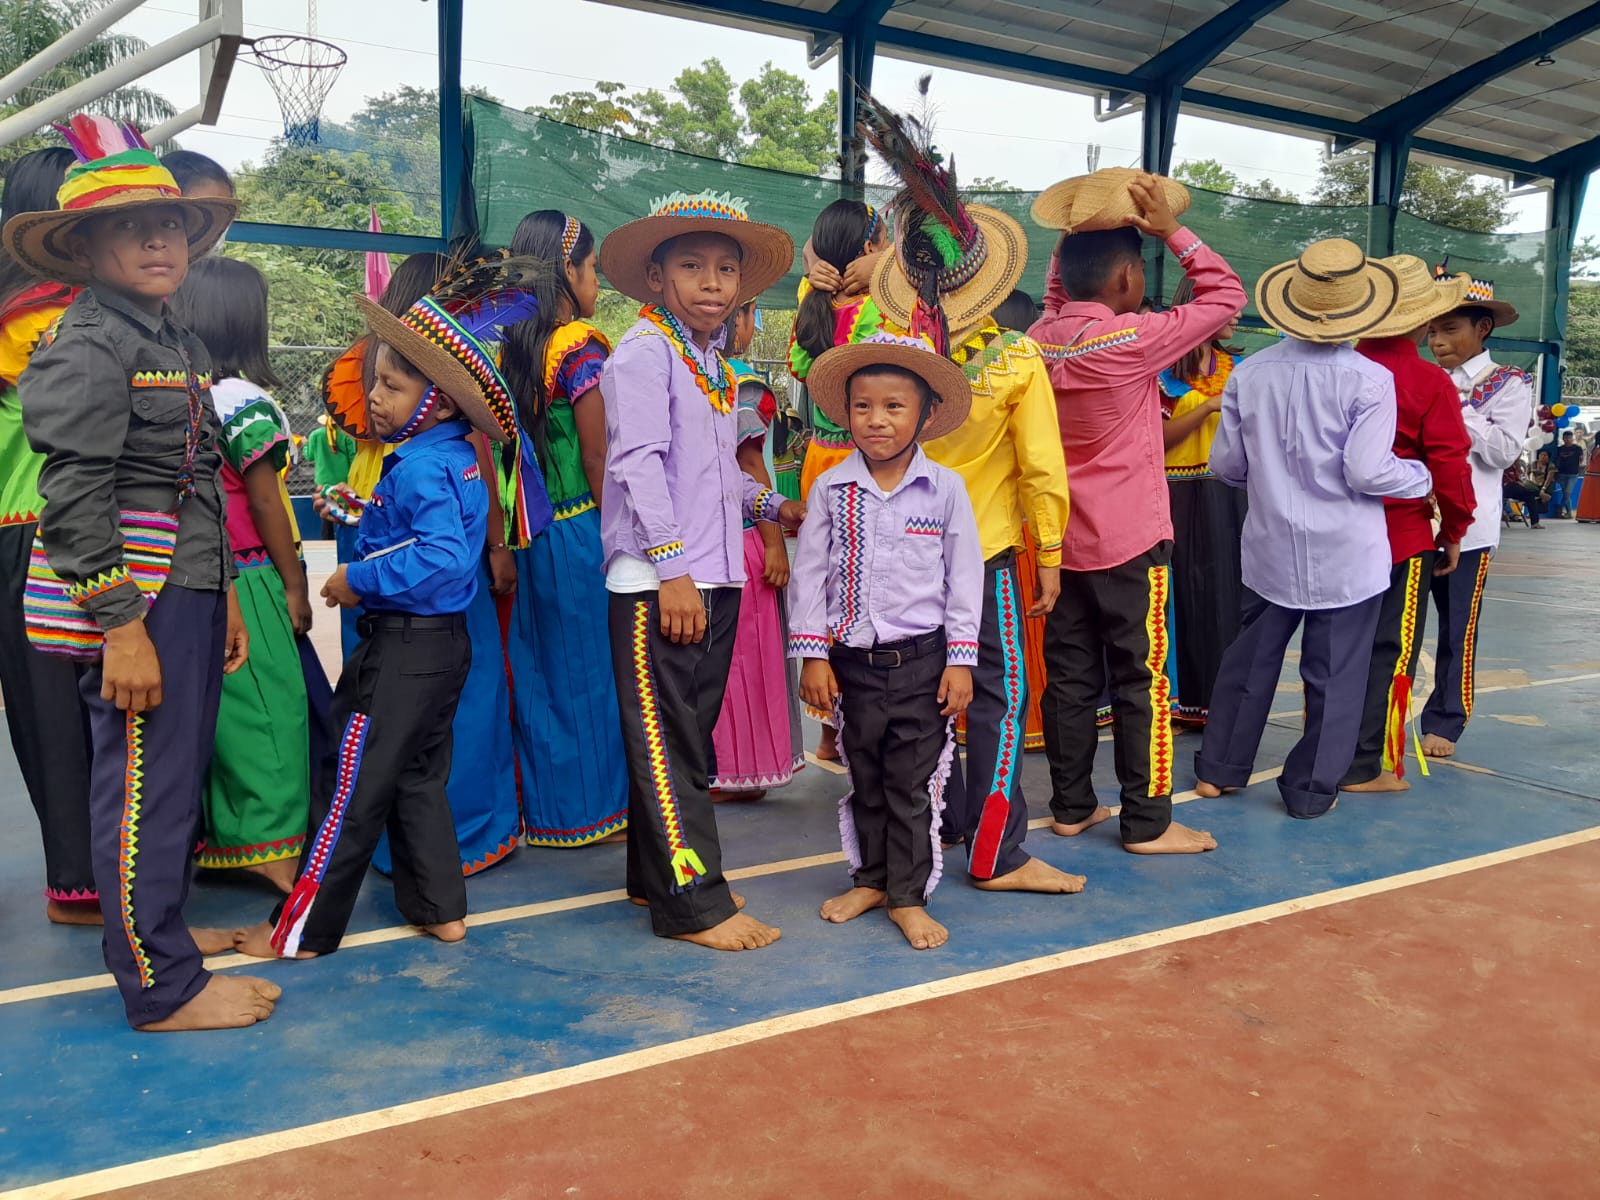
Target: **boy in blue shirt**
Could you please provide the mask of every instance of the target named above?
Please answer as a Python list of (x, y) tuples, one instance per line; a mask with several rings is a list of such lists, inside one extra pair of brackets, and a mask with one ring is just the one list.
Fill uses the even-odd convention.
[(532, 293), (503, 284), (513, 264), (479, 263), (437, 287), (399, 318), (358, 297), (378, 347), (368, 405), (374, 433), (397, 444), (363, 513), (355, 561), (339, 567), (321, 591), (329, 606), (362, 607), (361, 641), (345, 665), (330, 714), (343, 739), (313, 794), (306, 845), (295, 887), (268, 922), (236, 932), (236, 949), (260, 957), (313, 957), (337, 950), (381, 833), (390, 830), (396, 905), (406, 919), (446, 943), (464, 939), (467, 901), (454, 827), (445, 789), (451, 766), (453, 718), (472, 659), (464, 612), (474, 598), (488, 518), (487, 492), (469, 436), (474, 428), (500, 443), (515, 439), (511, 395), (485, 342), (498, 340), (499, 330), (536, 312)]

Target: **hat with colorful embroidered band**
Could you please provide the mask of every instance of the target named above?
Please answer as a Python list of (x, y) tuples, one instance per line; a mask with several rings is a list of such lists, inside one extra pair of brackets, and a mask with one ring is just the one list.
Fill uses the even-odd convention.
[[(1519, 318), (1519, 312), (1508, 302), (1494, 299), (1494, 281), (1482, 280), (1468, 276), (1470, 281), (1465, 297), (1455, 308), (1479, 308), (1493, 315), (1495, 329), (1515, 323)], [(1434, 268), (1435, 279), (1442, 282), (1450, 278), (1448, 272), (1449, 256)]]
[(1297, 339), (1319, 343), (1337, 343), (1361, 337), (1383, 324), (1395, 307), (1401, 289), (1394, 270), (1381, 260), (1368, 259), (1358, 245), (1344, 239), (1325, 239), (1312, 243), (1298, 258), (1269, 269), (1260, 277), (1255, 294), (1257, 310), (1271, 327)]
[(204, 256), (221, 238), (240, 208), (234, 199), (184, 197), (176, 181), (133, 126), (106, 118), (79, 114), (59, 129), (80, 161), (69, 169), (57, 195), (57, 210), (19, 213), (7, 222), (0, 237), (7, 251), (28, 271), (41, 278), (74, 285), (90, 283), (89, 270), (75, 259), (68, 238), (85, 218), (112, 212), (158, 207), (178, 207), (184, 214), (189, 260)]
[[(1140, 209), (1128, 186), (1144, 173), (1133, 168), (1110, 167), (1051, 185), (1037, 196), (1031, 207), (1032, 218), (1042, 226), (1072, 234), (1113, 229), (1127, 226)], [(1175, 180), (1157, 174), (1156, 179), (1174, 215), (1180, 215), (1190, 207), (1191, 198), (1187, 189)]]
[(513, 396), (496, 363), (503, 329), (538, 314), (538, 301), (531, 287), (536, 277), (548, 269), (539, 259), (513, 258), (505, 251), (457, 267), (405, 312), (397, 317), (363, 295), (355, 298), (372, 335), (412, 363), (431, 385), (407, 423), (383, 439), (394, 443), (410, 436), (433, 409), (438, 392), (450, 396), (473, 427), (499, 443), (516, 439), (517, 426)]
[(849, 382), (858, 371), (871, 366), (890, 366), (908, 370), (922, 379), (933, 392), (933, 409), (917, 438), (924, 443), (951, 434), (964, 423), (972, 407), (971, 385), (962, 369), (920, 337), (880, 332), (864, 340), (835, 347), (818, 357), (807, 376), (806, 387), (811, 400), (835, 425), (848, 430)]
[(1425, 261), (1415, 256), (1400, 254), (1378, 260), (1391, 267), (1399, 281), (1400, 293), (1393, 312), (1378, 325), (1364, 334), (1365, 338), (1397, 337), (1407, 335), (1464, 303), (1471, 280), (1468, 275), (1462, 274), (1435, 280), (1435, 274)]
[(600, 254), (601, 270), (614, 289), (642, 303), (653, 303), (661, 298), (648, 287), (648, 268), (657, 249), (668, 240), (691, 234), (714, 233), (729, 237), (739, 245), (743, 256), (738, 305), (757, 298), (787, 275), (794, 265), (794, 244), (789, 234), (780, 228), (750, 220), (745, 201), (726, 194), (710, 192), (690, 194), (679, 192), (655, 200), (650, 214), (615, 228), (603, 241)]

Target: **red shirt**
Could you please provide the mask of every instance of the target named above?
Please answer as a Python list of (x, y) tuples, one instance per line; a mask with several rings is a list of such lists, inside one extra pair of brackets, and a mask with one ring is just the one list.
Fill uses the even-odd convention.
[[(1424, 462), (1434, 479), (1433, 505), (1428, 500), (1384, 500), (1393, 563), (1398, 563), (1434, 548), (1437, 543), (1459, 542), (1472, 522), (1476, 501), (1468, 455), (1472, 445), (1461, 412), (1461, 401), (1454, 383), (1444, 369), (1423, 360), (1409, 336), (1362, 340), (1357, 347), (1360, 353), (1389, 370), (1396, 380), (1397, 417), (1394, 453), (1401, 458)], [(1434, 503), (1442, 524), (1436, 540), (1432, 524)]]

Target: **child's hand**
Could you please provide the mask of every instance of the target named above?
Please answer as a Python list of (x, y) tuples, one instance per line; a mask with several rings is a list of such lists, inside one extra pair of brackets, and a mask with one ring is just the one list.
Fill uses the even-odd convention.
[(830, 263), (819, 258), (814, 258), (808, 263), (806, 276), (813, 290), (830, 295), (839, 293), (844, 286), (844, 279), (840, 272)]
[(1035, 601), (1026, 612), (1026, 616), (1030, 618), (1044, 617), (1053, 611), (1060, 594), (1060, 568), (1040, 565), (1037, 569), (1037, 591)]
[(662, 582), (659, 589), (659, 604), (662, 635), (677, 644), (699, 643), (704, 639), (707, 625), (704, 605), (699, 591), (691, 577), (684, 576)]
[(305, 636), (310, 632), (313, 624), (313, 613), (307, 585), (303, 578), (291, 587), (286, 584), (286, 597), (288, 613), (294, 635), (298, 638)]
[(780, 524), (789, 529), (798, 528), (803, 522), (807, 514), (807, 508), (805, 504), (792, 500), (785, 500), (780, 506), (778, 515)]
[(1167, 200), (1164, 190), (1151, 173), (1142, 173), (1128, 184), (1129, 193), (1140, 211), (1126, 219), (1142, 232), (1167, 240), (1180, 228)]
[(840, 694), (836, 677), (828, 660), (819, 658), (805, 659), (801, 674), (800, 696), (804, 702), (814, 708), (827, 712), (832, 711), (834, 701)]
[(943, 673), (937, 698), (944, 706), (941, 710), (941, 715), (947, 717), (957, 715), (965, 711), (972, 700), (973, 688), (970, 668), (962, 666), (948, 666)]
[(497, 596), (509, 595), (515, 592), (518, 581), (518, 572), (513, 552), (506, 545), (489, 548), (488, 555), (488, 565), (491, 578), (490, 592)]
[(775, 532), (774, 541), (765, 545), (765, 562), (763, 576), (764, 581), (775, 590), (782, 590), (787, 586), (791, 573), (791, 566), (788, 554), (781, 534)]
[(352, 589), (347, 581), (347, 565), (340, 565), (323, 586), (320, 593), (325, 600), (326, 607), (336, 607), (351, 608), (360, 606), (362, 600)]
[(1202, 411), (1208, 414), (1219, 414), (1222, 410), (1222, 394), (1218, 393), (1217, 395), (1208, 397), (1201, 407)]
[(1432, 572), (1434, 577), (1440, 577), (1454, 572), (1458, 568), (1460, 557), (1460, 542), (1452, 543), (1439, 542), (1439, 554), (1435, 561)]
[(162, 680), (160, 662), (143, 620), (139, 619), (106, 632), (102, 662), (102, 699), (115, 704), (118, 709), (127, 712), (143, 712), (158, 707), (162, 701)]
[(243, 667), (249, 659), (249, 638), (248, 629), (244, 620), (236, 588), (230, 588), (227, 594), (226, 650), (222, 673), (231, 675)]
[(851, 262), (844, 272), (842, 279), (843, 294), (848, 297), (870, 293), (871, 282), (877, 263), (883, 252), (860, 255)]

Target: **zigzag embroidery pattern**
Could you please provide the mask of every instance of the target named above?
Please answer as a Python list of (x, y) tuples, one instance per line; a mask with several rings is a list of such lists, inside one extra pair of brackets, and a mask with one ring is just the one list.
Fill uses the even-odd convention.
[(1069, 347), (1049, 345), (1041, 347), (1042, 352), (1047, 361), (1060, 362), (1078, 358), (1088, 354), (1136, 341), (1138, 337), (1138, 331), (1135, 327), (1096, 337)]
[(567, 520), (587, 512), (593, 511), (598, 507), (591, 493), (586, 492), (579, 496), (553, 505), (553, 520), (558, 521)]
[(783, 496), (770, 489), (764, 488), (757, 498), (753, 506), (755, 520), (763, 522), (773, 523), (777, 521), (778, 510), (783, 502)]
[(1165, 618), (1169, 586), (1167, 567), (1151, 567), (1148, 572), (1150, 597), (1146, 622), (1149, 650), (1146, 664), (1151, 673), (1150, 699), (1151, 729), (1149, 746), (1150, 780), (1147, 794), (1152, 797), (1169, 794), (1172, 787), (1172, 739), (1170, 715), (1170, 685), (1165, 671), (1168, 654), (1168, 638)]
[(1015, 785), (1016, 756), (1023, 740), (1023, 661), (1018, 639), (1020, 626), (1015, 579), (1011, 571), (997, 571), (995, 589), (1003, 665), (1003, 680), (1006, 696), (1006, 709), (1000, 724), (994, 772), (973, 842), (970, 871), (976, 879), (992, 878), (997, 867), (1011, 808), (1011, 794)]
[(1405, 724), (1409, 714), (1412, 678), (1404, 672), (1408, 669), (1416, 640), (1422, 580), (1422, 558), (1414, 557), (1409, 559), (1400, 628), (1400, 643), (1385, 722), (1385, 733), (1382, 760), (1383, 768), (1403, 778), (1405, 753)]
[(683, 891), (699, 882), (707, 873), (700, 856), (685, 843), (678, 812), (669, 756), (664, 737), (652, 673), (648, 640), (651, 615), (649, 602), (636, 601), (632, 637), (635, 685), (653, 787), (664, 834), (671, 857), (670, 862), (675, 882), (674, 891)]
[(139, 822), (142, 813), (143, 755), (142, 740), (143, 718), (139, 713), (129, 712), (126, 717), (125, 739), (126, 745), (126, 761), (124, 791), (124, 805), (119, 834), (119, 850), (118, 873), (120, 908), (124, 932), (134, 959), (141, 989), (153, 988), (155, 980), (151, 962), (136, 929), (133, 894), (137, 863)]
[(1470, 616), (1463, 636), (1461, 666), (1462, 677), (1461, 696), (1464, 719), (1471, 720), (1475, 700), (1475, 671), (1476, 639), (1481, 608), (1481, 604), (1490, 558), (1488, 552), (1483, 552), (1480, 557), (1470, 608)]
[(1518, 381), (1531, 384), (1531, 380), (1527, 373), (1519, 368), (1507, 365), (1498, 367), (1489, 375), (1473, 387), (1465, 403), (1476, 410), (1493, 398), (1509, 383)]
[(789, 640), (790, 655), (811, 658), (827, 658), (829, 645), (826, 636), (804, 633), (792, 633)]
[(647, 556), (653, 564), (659, 564), (684, 555), (684, 547), (682, 541), (674, 541), (655, 548), (646, 550)]
[(973, 667), (977, 665), (979, 643), (975, 641), (951, 640), (947, 644), (947, 665)]
[(119, 565), (109, 570), (102, 572), (69, 589), (67, 595), (73, 602), (82, 605), (95, 597), (128, 583), (133, 582), (131, 574), (126, 566)]
[[(146, 371), (133, 373), (129, 384), (136, 389), (168, 389), (187, 388), (187, 377), (184, 371)], [(208, 374), (196, 374), (195, 381), (198, 389), (204, 390), (212, 387), (212, 377)]]
[(862, 595), (861, 575), (864, 568), (862, 557), (862, 525), (863, 503), (859, 484), (846, 482), (835, 491), (839, 549), (839, 599), (840, 619), (832, 632), (836, 641), (843, 641), (859, 619)]
[(942, 536), (944, 532), (944, 522), (942, 518), (923, 516), (910, 516), (905, 523), (905, 534), (916, 536)]

